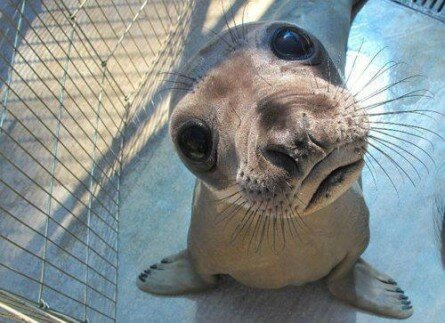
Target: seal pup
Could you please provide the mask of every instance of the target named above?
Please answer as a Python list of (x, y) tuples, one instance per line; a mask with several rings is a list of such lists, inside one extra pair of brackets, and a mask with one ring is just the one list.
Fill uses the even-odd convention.
[(413, 312), (412, 305), (394, 279), (376, 270), (360, 257), (369, 242), (368, 212), (359, 183), (360, 174), (364, 164), (369, 126), (366, 113), (351, 93), (345, 88), (342, 73), (352, 10), (356, 1), (342, 0), (334, 2), (320, 1), (303, 2), (297, 16), (286, 12), (285, 5), (278, 10), (286, 19), (244, 24), (227, 29), (210, 42), (193, 57), (176, 81), (190, 85), (185, 91), (175, 91), (171, 99), (169, 132), (179, 156), (186, 166), (197, 178), (194, 194), (187, 249), (147, 268), (136, 278), (140, 290), (163, 295), (175, 295), (202, 290), (216, 285), (220, 274), (226, 274), (243, 284), (257, 288), (279, 288), (324, 279), (331, 293), (340, 299), (360, 308), (379, 314), (399, 318), (409, 317)]

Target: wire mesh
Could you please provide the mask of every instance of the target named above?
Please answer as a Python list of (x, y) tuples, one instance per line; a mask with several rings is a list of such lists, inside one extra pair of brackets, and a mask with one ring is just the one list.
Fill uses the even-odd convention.
[(423, 13), (441, 21), (445, 23), (445, 0), (392, 0), (394, 1), (415, 10)]
[[(157, 72), (173, 69), (181, 50), (194, 2), (189, 0), (65, 0), (61, 1), (5, 0), (0, 3), (0, 101), (0, 288), (40, 306), (44, 310), (50, 308), (78, 320), (114, 321), (116, 313), (118, 260), (119, 180), (122, 166), (136, 155), (146, 138), (155, 133), (167, 117), (165, 109), (158, 109), (164, 101), (160, 88), (162, 79)], [(21, 311), (19, 302), (14, 301), (15, 310)], [(43, 315), (36, 310), (35, 317)]]

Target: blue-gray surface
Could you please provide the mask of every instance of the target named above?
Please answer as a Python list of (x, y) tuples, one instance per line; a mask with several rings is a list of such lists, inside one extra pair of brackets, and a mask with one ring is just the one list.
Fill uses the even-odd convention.
[[(275, 321), (279, 322), (298, 321), (372, 322), (388, 320), (348, 306), (334, 299), (320, 282), (300, 287), (291, 287), (278, 290), (254, 290), (227, 279), (216, 289), (199, 294), (177, 297), (158, 297), (140, 292), (135, 285), (135, 277), (141, 269), (158, 260), (185, 247), (190, 214), (190, 209), (194, 179), (176, 157), (165, 129), (151, 139), (143, 153), (126, 171), (123, 180), (120, 232), (120, 258), (118, 304), (118, 322), (232, 322)], [(415, 182), (416, 188), (407, 179), (403, 180), (398, 170), (381, 156), (377, 157), (397, 185), (399, 197), (387, 178), (374, 162), (377, 186), (368, 171), (364, 170), (364, 190), (371, 213), (371, 242), (363, 257), (386, 273), (396, 278), (411, 298), (415, 308), (414, 315), (407, 321), (416, 322), (442, 322), (445, 309), (445, 274), (441, 233), (445, 200), (444, 168), (445, 144), (436, 135), (423, 131), (434, 144), (434, 148), (425, 140), (399, 133), (402, 138), (409, 140), (429, 152), (437, 163), (436, 168), (423, 151), (405, 142), (402, 147), (423, 158), (430, 171), (419, 168), (421, 180), (406, 162), (404, 165)], [(420, 74), (425, 76), (392, 88), (384, 95), (392, 99), (413, 90), (426, 89), (434, 93), (434, 99), (414, 98), (383, 107), (388, 111), (406, 109), (434, 109), (445, 113), (445, 55), (445, 24), (386, 0), (370, 0), (354, 20), (349, 41), (348, 65), (351, 66), (359, 47), (363, 44), (355, 69), (360, 72), (378, 51), (385, 47), (367, 72), (370, 76), (388, 61), (405, 62), (382, 74), (377, 89), (411, 75)], [(417, 125), (443, 134), (444, 117), (436, 114), (431, 118), (407, 114), (392, 118), (391, 122)], [(235, 8), (239, 8), (242, 1), (235, 1)], [(249, 11), (256, 7), (251, 4)]]

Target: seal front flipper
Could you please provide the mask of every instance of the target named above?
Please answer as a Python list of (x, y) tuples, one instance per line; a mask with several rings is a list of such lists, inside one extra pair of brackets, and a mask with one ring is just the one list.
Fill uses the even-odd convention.
[(351, 262), (346, 259), (335, 268), (327, 278), (328, 288), (333, 295), (357, 307), (382, 315), (398, 318), (405, 318), (410, 317), (413, 313), (413, 309), (408, 298), (394, 280), (388, 276), (380, 273), (360, 258), (351, 266)]
[(189, 257), (188, 251), (184, 250), (178, 254), (162, 259), (160, 263), (154, 264), (140, 273), (136, 281), (138, 288), (143, 291), (155, 294), (168, 295), (174, 295), (198, 291), (213, 287), (216, 283), (216, 276), (204, 276), (197, 273), (192, 264)]

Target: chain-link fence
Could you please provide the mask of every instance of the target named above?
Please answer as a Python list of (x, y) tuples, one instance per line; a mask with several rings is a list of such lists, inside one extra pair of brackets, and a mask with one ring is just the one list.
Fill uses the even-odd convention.
[(5, 0), (0, 3), (0, 128), (0, 318), (36, 319), (42, 321), (68, 320), (64, 315), (80, 321), (113, 321), (116, 316), (120, 171), (124, 163), (136, 154), (144, 139), (156, 130), (157, 121), (166, 120), (166, 112), (155, 112), (167, 91), (162, 91), (162, 77), (159, 72), (172, 69), (180, 52), (194, 3), (188, 0), (68, 0), (59, 1)]

